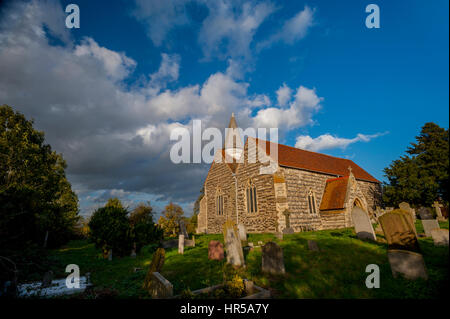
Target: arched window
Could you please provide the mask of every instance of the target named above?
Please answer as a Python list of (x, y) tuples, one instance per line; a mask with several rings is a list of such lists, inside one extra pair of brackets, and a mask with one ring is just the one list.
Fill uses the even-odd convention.
[(223, 215), (224, 213), (224, 196), (221, 190), (218, 190), (216, 193), (216, 214), (219, 215)]
[(250, 213), (256, 213), (258, 210), (257, 202), (257, 198), (256, 187), (251, 180), (250, 180), (247, 186), (246, 192), (247, 204), (247, 212)]
[(317, 213), (316, 208), (316, 203), (314, 194), (311, 189), (310, 191), (309, 189), (308, 198), (308, 205), (309, 213), (312, 215)]

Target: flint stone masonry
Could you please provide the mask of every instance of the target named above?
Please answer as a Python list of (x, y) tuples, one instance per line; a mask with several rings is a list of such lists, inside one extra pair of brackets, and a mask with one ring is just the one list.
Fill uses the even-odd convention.
[(149, 292), (152, 298), (155, 299), (167, 299), (172, 297), (173, 295), (173, 285), (165, 278), (158, 272), (153, 272), (152, 275), (151, 283), (149, 288)]
[(388, 250), (388, 258), (391, 268), (394, 279), (400, 275), (408, 279), (414, 280), (419, 278), (428, 279), (428, 276), (425, 264), (422, 255), (418, 253), (404, 250)]
[(449, 246), (449, 230), (445, 229), (434, 229), (431, 231), (431, 235), (433, 239), (435, 246)]
[(284, 274), (285, 272), (284, 260), (283, 255), (282, 248), (273, 242), (269, 242), (262, 247), (262, 271), (273, 274)]
[(431, 235), (432, 230), (436, 229), (440, 229), (440, 227), (438, 221), (434, 219), (428, 219), (424, 220), (421, 220), (424, 230), (426, 238), (427, 237), (432, 237), (432, 233)]
[(368, 215), (362, 208), (358, 207), (353, 207), (352, 212), (352, 218), (357, 236), (358, 238), (363, 239), (368, 239), (374, 241), (376, 241), (376, 236), (371, 223), (370, 219)]

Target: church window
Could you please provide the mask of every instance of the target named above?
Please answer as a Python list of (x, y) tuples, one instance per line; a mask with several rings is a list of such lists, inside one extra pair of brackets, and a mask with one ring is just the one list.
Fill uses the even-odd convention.
[(248, 213), (256, 213), (258, 210), (257, 197), (256, 190), (256, 186), (251, 182), (249, 182), (249, 183), (246, 190), (247, 205), (247, 209)]
[(316, 203), (314, 194), (311, 189), (308, 194), (308, 205), (309, 213), (312, 214), (312, 215), (317, 213), (316, 210)]
[(216, 211), (217, 215), (223, 215), (224, 213), (224, 197), (222, 193), (223, 192), (218, 192), (216, 196)]

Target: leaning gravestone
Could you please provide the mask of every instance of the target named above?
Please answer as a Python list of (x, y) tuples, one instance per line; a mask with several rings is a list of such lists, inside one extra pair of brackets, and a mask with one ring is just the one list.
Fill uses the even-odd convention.
[(434, 219), (428, 219), (424, 220), (421, 220), (424, 230), (426, 238), (427, 237), (431, 237), (431, 231), (435, 229), (440, 229), (440, 227), (438, 221)]
[(386, 213), (379, 218), (380, 223), (388, 245), (388, 249), (397, 249), (414, 251), (419, 252), (420, 250), (414, 226), (411, 221), (410, 215), (401, 210), (393, 210), (392, 212)]
[(418, 211), (419, 214), (422, 220), (433, 219), (433, 217), (429, 208), (425, 207), (420, 207)]
[(399, 205), (399, 207), (400, 209), (405, 211), (409, 213), (414, 221), (416, 220), (415, 211), (415, 210), (410, 207), (409, 203), (405, 202), (401, 202)]
[(223, 260), (224, 256), (224, 249), (222, 243), (219, 241), (213, 240), (209, 242), (208, 249), (208, 258), (212, 260)]
[(431, 231), (431, 235), (433, 239), (435, 246), (449, 246), (449, 230), (445, 229), (434, 229)]
[(178, 245), (178, 253), (180, 254), (184, 254), (184, 241), (185, 243), (184, 238), (185, 238), (184, 235), (180, 234), (179, 236)]
[(262, 271), (273, 274), (284, 274), (285, 272), (284, 260), (283, 255), (282, 248), (273, 242), (269, 242), (262, 247)]
[(165, 278), (158, 272), (153, 272), (151, 275), (151, 281), (148, 290), (153, 299), (165, 299), (169, 298), (173, 296), (173, 285)]
[(364, 210), (359, 207), (355, 206), (352, 210), (351, 214), (357, 236), (358, 238), (363, 239), (367, 239), (371, 240), (376, 241), (376, 236), (371, 223), (370, 219), (368, 215)]
[(148, 289), (149, 289), (151, 281), (153, 277), (153, 273), (156, 272), (161, 272), (165, 259), (165, 252), (164, 248), (158, 248), (154, 254), (152, 260), (151, 264), (147, 273), (144, 281), (143, 288)]
[(236, 267), (245, 266), (243, 251), (241, 241), (240, 241), (237, 228), (235, 224), (232, 220), (227, 220), (224, 225), (223, 228), (224, 239), (225, 243), (225, 247), (227, 255), (227, 263), (228, 263)]
[(407, 279), (415, 279), (420, 278), (427, 279), (428, 277), (425, 264), (422, 255), (416, 252), (409, 251), (405, 250), (397, 250), (388, 250), (388, 259), (391, 266), (392, 273), (394, 278), (397, 278), (399, 274), (403, 276)]
[(414, 226), (411, 220), (412, 219), (410, 215), (399, 209), (385, 214), (379, 218), (379, 220), (388, 243), (388, 251), (387, 253), (393, 276), (395, 278), (400, 274), (408, 279), (413, 279), (422, 278), (427, 279), (427, 272), (423, 258), (421, 254)]
[(237, 227), (238, 227), (239, 239), (242, 241), (246, 241), (247, 239), (247, 234), (246, 229), (244, 225), (245, 224), (240, 223)]

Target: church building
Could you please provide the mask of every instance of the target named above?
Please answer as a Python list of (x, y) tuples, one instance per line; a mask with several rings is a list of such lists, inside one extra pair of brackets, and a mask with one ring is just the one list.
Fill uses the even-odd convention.
[[(197, 233), (222, 233), (222, 225), (230, 218), (238, 224), (243, 224), (249, 233), (280, 232), (289, 227), (295, 232), (311, 230), (334, 229), (354, 226), (350, 213), (354, 206), (359, 206), (372, 217), (377, 206), (381, 206), (381, 183), (359, 166), (350, 160), (304, 150), (251, 137), (248, 137), (244, 146), (239, 136), (230, 134), (234, 130), (229, 130), (225, 140), (225, 148), (219, 151), (211, 165), (204, 184), (204, 196), (200, 202), (200, 212), (198, 216)], [(234, 115), (230, 119), (229, 128), (238, 129)], [(273, 151), (276, 147), (278, 151), (276, 157)], [(255, 161), (257, 154), (264, 154)]]

